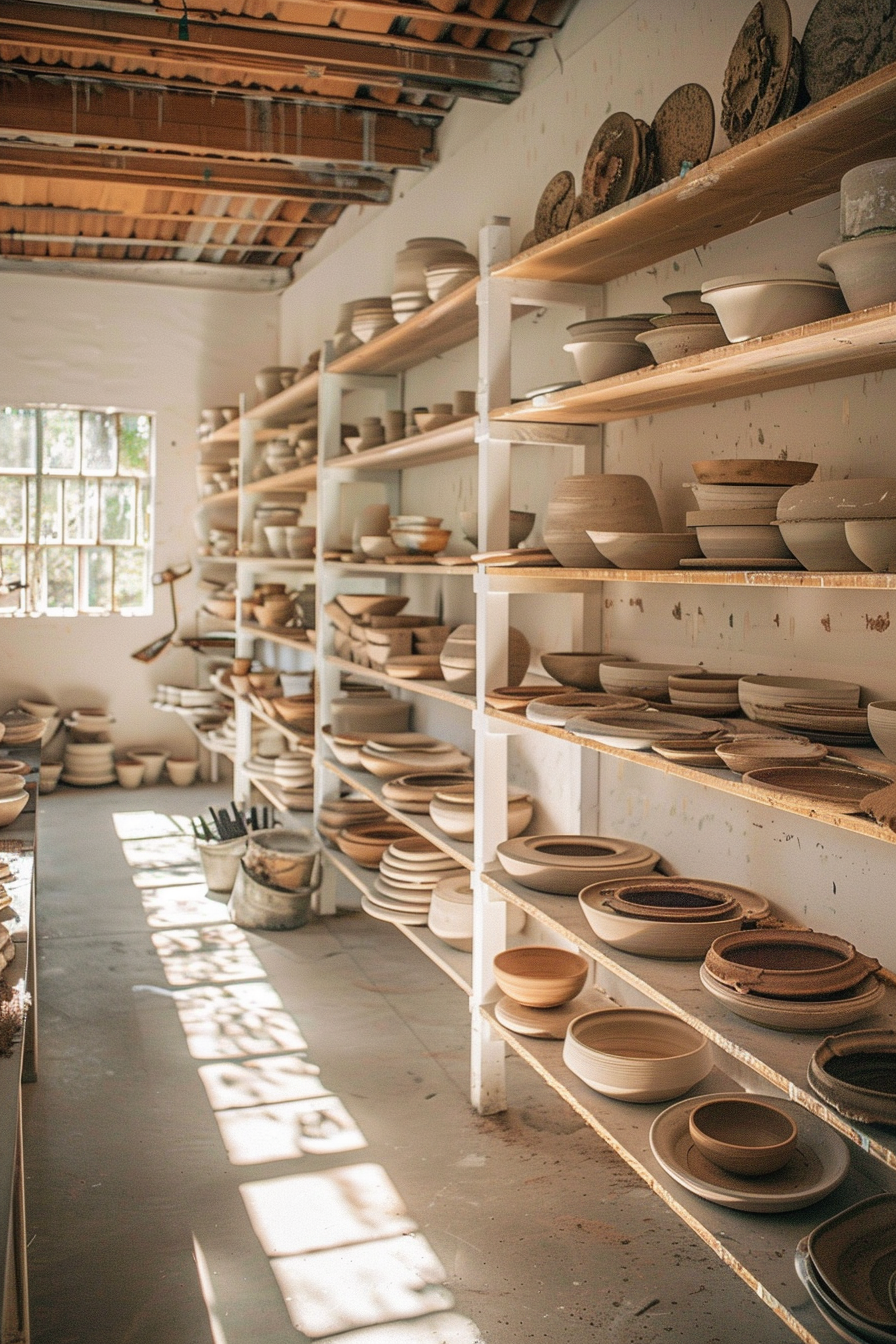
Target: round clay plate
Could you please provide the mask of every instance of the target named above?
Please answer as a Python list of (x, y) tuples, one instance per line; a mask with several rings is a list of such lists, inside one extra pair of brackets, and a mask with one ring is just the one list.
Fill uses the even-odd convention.
[(893, 783), (889, 777), (874, 775), (863, 771), (820, 764), (808, 766), (778, 766), (750, 770), (743, 775), (743, 782), (786, 795), (804, 798), (818, 811), (835, 815), (862, 813), (861, 801), (870, 794)]
[(651, 127), (657, 173), (660, 181), (667, 181), (680, 175), (685, 165), (692, 167), (709, 159), (715, 131), (715, 112), (711, 96), (703, 86), (692, 83), (680, 86), (668, 96), (657, 111)]
[(426, 910), (412, 912), (395, 909), (388, 909), (362, 894), (362, 908), (364, 912), (381, 921), (414, 926), (426, 926), (428, 915)]
[(641, 136), (635, 121), (628, 113), (618, 112), (607, 118), (597, 132), (588, 151), (582, 175), (582, 195), (595, 203), (595, 214), (611, 208), (629, 199), (639, 173), (641, 154)]
[(896, 27), (893, 22), (891, 0), (818, 0), (807, 22), (802, 42), (804, 82), (813, 102), (819, 101), (896, 60)]
[[(745, 1212), (777, 1213), (804, 1208), (821, 1200), (842, 1182), (849, 1170), (849, 1154), (846, 1144), (829, 1126), (795, 1103), (775, 1097), (775, 1106), (790, 1116), (799, 1128), (796, 1148), (785, 1166), (770, 1175), (745, 1177), (724, 1171), (700, 1153), (690, 1136), (688, 1125), (690, 1113), (707, 1099), (706, 1095), (697, 1095), (675, 1103), (660, 1114), (652, 1124), (649, 1137), (654, 1156), (666, 1172), (687, 1189), (708, 1201)], [(742, 1099), (745, 1093), (715, 1094), (713, 1099)]]
[(835, 1215), (813, 1231), (807, 1240), (807, 1247), (813, 1268), (828, 1292), (845, 1302), (853, 1314), (870, 1325), (887, 1329), (891, 1340), (896, 1330), (896, 1318), (889, 1292), (890, 1277), (896, 1268), (896, 1241), (894, 1217), (896, 1198), (891, 1194), (881, 1194), (862, 1201)]
[(543, 1009), (532, 1008), (520, 1004), (508, 996), (504, 996), (494, 1006), (495, 1016), (500, 1024), (517, 1034), (535, 1038), (565, 1040), (568, 1024), (582, 1014), (606, 1007), (607, 1001), (593, 990), (586, 990), (575, 998), (557, 1008)]
[(762, 131), (772, 124), (785, 92), (792, 53), (792, 20), (787, 0), (760, 0), (749, 12), (730, 55), (724, 78), (721, 124), (733, 146)]
[(536, 210), (534, 231), (537, 242), (542, 242), (562, 232), (568, 227), (576, 197), (574, 174), (565, 170), (558, 173), (549, 181), (542, 194)]
[(885, 995), (884, 984), (875, 976), (869, 976), (852, 990), (828, 1000), (807, 1001), (781, 1000), (754, 994), (741, 994), (717, 981), (705, 967), (701, 966), (699, 973), (701, 984), (715, 998), (738, 1016), (771, 1029), (793, 1032), (821, 1032), (849, 1025), (871, 1014)]
[[(680, 878), (691, 887), (705, 888), (707, 893), (724, 896), (725, 899), (733, 898), (738, 902), (745, 918), (752, 921), (763, 919), (769, 915), (770, 907), (767, 899), (751, 890), (727, 883), (693, 878)], [(617, 892), (621, 885), (636, 882), (643, 886), (658, 885), (675, 882), (676, 878), (652, 873), (639, 878), (629, 879), (615, 879), (592, 885), (598, 895), (605, 898)]]

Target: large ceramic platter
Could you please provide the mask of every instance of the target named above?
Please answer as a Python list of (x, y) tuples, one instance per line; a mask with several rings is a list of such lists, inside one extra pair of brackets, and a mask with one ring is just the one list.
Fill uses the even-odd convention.
[(740, 1017), (769, 1028), (792, 1032), (822, 1032), (849, 1025), (871, 1014), (885, 996), (885, 985), (874, 975), (869, 976), (853, 989), (828, 1000), (808, 1001), (781, 1000), (750, 993), (741, 994), (718, 981), (705, 967), (700, 967), (700, 978), (702, 986), (725, 1006)]
[(867, 796), (892, 784), (892, 778), (852, 768), (819, 764), (813, 765), (775, 766), (748, 770), (742, 777), (744, 782), (783, 795), (805, 799), (820, 813), (827, 815), (849, 815), (863, 812), (862, 801)]
[[(821, 1200), (843, 1181), (849, 1170), (849, 1152), (846, 1144), (829, 1126), (795, 1103), (779, 1098), (775, 1098), (775, 1105), (791, 1117), (798, 1127), (798, 1137), (794, 1153), (782, 1169), (769, 1175), (744, 1177), (722, 1170), (702, 1154), (691, 1139), (688, 1126), (690, 1113), (707, 1099), (705, 1094), (676, 1102), (660, 1114), (652, 1124), (649, 1137), (654, 1157), (671, 1177), (691, 1192), (711, 1202), (744, 1212), (761, 1213), (779, 1213), (804, 1208)], [(740, 1100), (745, 1093), (729, 1093), (718, 1095)]]
[(555, 1008), (541, 1009), (524, 1006), (506, 995), (494, 1005), (495, 1015), (499, 1023), (517, 1034), (533, 1038), (563, 1040), (570, 1022), (581, 1015), (607, 1006), (607, 1001), (593, 990), (586, 990), (575, 998)]
[(892, 1344), (896, 1332), (880, 1329), (853, 1316), (843, 1304), (836, 1300), (826, 1287), (818, 1274), (808, 1253), (808, 1238), (803, 1238), (797, 1246), (794, 1257), (796, 1271), (813, 1304), (824, 1319), (840, 1337), (850, 1341), (872, 1341), (876, 1344)]
[(814, 1230), (808, 1238), (807, 1250), (824, 1289), (846, 1305), (848, 1310), (860, 1320), (863, 1332), (867, 1324), (890, 1329), (892, 1338), (896, 1331), (896, 1315), (891, 1302), (888, 1286), (896, 1265), (896, 1195), (880, 1194), (854, 1205), (829, 1219)]

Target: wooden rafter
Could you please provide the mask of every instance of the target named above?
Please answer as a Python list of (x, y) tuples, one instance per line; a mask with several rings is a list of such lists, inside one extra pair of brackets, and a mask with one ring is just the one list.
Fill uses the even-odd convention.
[[(317, 5), (325, 5), (331, 12), (348, 11), (369, 15), (372, 19), (389, 18), (403, 18), (433, 22), (445, 28), (468, 28), (483, 29), (510, 34), (515, 41), (537, 40), (549, 37), (557, 30), (555, 25), (517, 19), (512, 16), (493, 17), (484, 22), (482, 16), (474, 12), (463, 12), (417, 3), (398, 3), (394, 0), (314, 0)], [(162, 8), (178, 9), (175, 3), (165, 4), (162, 0)], [(530, 0), (529, 9), (534, 10), (534, 0)]]
[(68, 47), (103, 64), (113, 55), (163, 59), (180, 67), (202, 65), (229, 68), (261, 78), (274, 73), (296, 76), (314, 73), (348, 74), (365, 83), (376, 82), (378, 77), (393, 75), (406, 87), (505, 102), (511, 101), (520, 93), (523, 58), (419, 41), (411, 43), (380, 34), (377, 41), (361, 40), (338, 29), (314, 30), (283, 23), (259, 23), (230, 16), (215, 22), (190, 16), (188, 44), (179, 39), (178, 19), (157, 12), (147, 15), (134, 6), (105, 11), (44, 3), (36, 0), (24, 5), (17, 0), (1, 0), (0, 24), (6, 37), (33, 47)]
[(205, 214), (201, 213), (152, 211), (137, 209), (109, 208), (30, 203), (26, 204), (11, 203), (3, 199), (3, 186), (0, 178), (0, 212), (10, 212), (45, 215), (51, 218), (59, 217), (78, 218), (84, 221), (84, 227), (88, 227), (91, 221), (115, 221), (126, 225), (140, 222), (171, 223), (177, 225), (203, 225), (249, 227), (284, 233), (297, 244), (311, 245), (330, 225), (309, 223), (303, 220), (293, 221), (280, 218), (259, 218), (247, 216)]

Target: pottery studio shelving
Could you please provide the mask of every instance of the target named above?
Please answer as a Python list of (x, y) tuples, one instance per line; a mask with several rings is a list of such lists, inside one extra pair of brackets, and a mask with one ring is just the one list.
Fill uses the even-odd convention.
[[(716, 1067), (700, 1090), (748, 1090), (787, 1098), (848, 1141), (852, 1166), (831, 1207), (843, 1207), (896, 1180), (896, 1146), (885, 1132), (853, 1124), (810, 1092), (804, 1078), (814, 1039), (764, 1030), (732, 1016), (701, 990), (697, 964), (651, 961), (600, 945), (574, 901), (518, 887), (495, 863), (495, 848), (505, 837), (505, 821), (487, 801), (508, 792), (510, 738), (543, 736), (573, 754), (582, 783), (574, 829), (594, 829), (599, 760), (675, 780), (689, 799), (715, 795), (846, 832), (862, 846), (890, 846), (896, 836), (865, 817), (820, 815), (808, 804), (760, 790), (725, 770), (700, 770), (645, 753), (606, 746), (486, 706), (485, 691), (506, 681), (510, 601), (551, 594), (572, 605), (573, 623), (598, 645), (604, 596), (617, 585), (683, 585), (689, 590), (787, 590), (797, 602), (819, 591), (892, 592), (896, 575), (759, 570), (672, 571), (346, 562), (324, 558), (338, 531), (340, 485), (366, 479), (381, 482), (392, 511), (400, 510), (403, 472), (471, 457), (477, 463), (481, 550), (506, 548), (514, 448), (567, 448), (578, 474), (603, 470), (602, 426), (896, 367), (896, 305), (888, 304), (516, 403), (511, 398), (514, 317), (546, 306), (600, 312), (603, 284), (832, 194), (846, 169), (896, 151), (896, 68), (890, 66), (653, 190), (514, 257), (506, 222), (491, 223), (480, 234), (481, 277), (338, 359), (326, 345), (319, 371), (241, 415), (205, 441), (210, 451), (230, 453), (239, 444), (240, 484), (235, 496), (239, 535), (244, 540), (254, 500), (271, 491), (317, 491), (316, 648), (295, 633), (265, 631), (237, 616), (237, 654), (276, 647), (292, 668), (314, 668), (317, 696), (315, 807), (346, 790), (370, 798), (471, 872), (475, 896), (473, 953), (454, 952), (423, 927), (396, 926), (467, 995), (472, 1009), (472, 1100), (483, 1114), (503, 1109), (506, 1052), (512, 1051), (547, 1082), (806, 1344), (831, 1344), (833, 1333), (803, 1299), (790, 1266), (794, 1243), (817, 1222), (817, 1212), (748, 1218), (689, 1194), (660, 1167), (649, 1148), (649, 1126), (661, 1108), (612, 1102), (587, 1088), (563, 1065), (561, 1043), (522, 1038), (497, 1022), (492, 958), (508, 944), (506, 914), (509, 905), (526, 912), (531, 940), (558, 940), (589, 958), (589, 985), (610, 1004), (661, 1007), (686, 1021), (712, 1043)], [(425, 816), (403, 813), (384, 797), (379, 779), (333, 760), (321, 729), (346, 676), (376, 685), (435, 713), (472, 747), (475, 760), (475, 838), (471, 845), (451, 840)], [(339, 591), (399, 592), (413, 582), (437, 614), (458, 589), (476, 616), (477, 695), (460, 695), (443, 682), (408, 681), (335, 655), (325, 608)], [(479, 345), (477, 416), (350, 456), (341, 451), (345, 399), (358, 392), (380, 397), (387, 410), (403, 407), (403, 374), (473, 340)], [(257, 444), (317, 408), (319, 460), (278, 477), (250, 480)], [(335, 910), (337, 876), (369, 897), (372, 876), (338, 851), (329, 850), (319, 912)], [(312, 566), (296, 561), (243, 556), (235, 564), (240, 597), (245, 600), (263, 574), (298, 577)], [(256, 707), (237, 702), (237, 797), (255, 787), (276, 804), (276, 789), (245, 773)], [(896, 1025), (896, 991), (890, 976), (879, 1024)]]

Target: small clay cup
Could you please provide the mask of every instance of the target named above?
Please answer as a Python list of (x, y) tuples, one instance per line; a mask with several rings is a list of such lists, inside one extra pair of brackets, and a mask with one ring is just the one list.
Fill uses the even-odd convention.
[(697, 1148), (713, 1163), (724, 1170), (742, 1176), (762, 1176), (775, 1172), (785, 1165), (794, 1150), (798, 1135), (797, 1127), (790, 1116), (770, 1103), (762, 1100), (745, 1097), (741, 1099), (710, 1099), (698, 1106), (690, 1113), (688, 1122), (690, 1135)]

